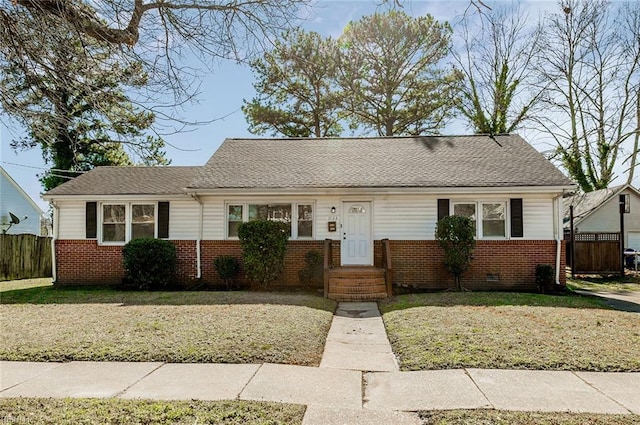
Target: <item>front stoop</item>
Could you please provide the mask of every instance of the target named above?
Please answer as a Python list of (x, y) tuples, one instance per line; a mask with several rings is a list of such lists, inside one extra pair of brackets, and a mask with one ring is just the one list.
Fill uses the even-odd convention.
[(329, 270), (329, 283), (328, 298), (334, 300), (341, 302), (374, 301), (387, 297), (385, 277), (385, 269), (368, 266), (350, 266), (348, 267), (337, 267)]

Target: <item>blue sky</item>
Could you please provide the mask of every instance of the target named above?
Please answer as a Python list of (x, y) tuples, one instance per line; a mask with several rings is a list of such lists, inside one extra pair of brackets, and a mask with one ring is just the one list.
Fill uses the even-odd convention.
[[(203, 81), (198, 102), (188, 107), (181, 113), (184, 118), (192, 122), (216, 120), (209, 124), (191, 127), (184, 132), (164, 136), (167, 143), (167, 157), (172, 160), (172, 165), (203, 165), (226, 137), (251, 137), (240, 108), (244, 99), (250, 100), (254, 95), (253, 84), (254, 78), (248, 67), (231, 62), (224, 62), (212, 72), (207, 74)], [(48, 207), (46, 203), (40, 199), (41, 187), (36, 175), (43, 171), (44, 165), (39, 148), (22, 152), (14, 152), (9, 146), (11, 140), (19, 136), (22, 130), (8, 122), (3, 116), (0, 123), (0, 163), (24, 190), (46, 211)], [(381, 8), (381, 1), (354, 0), (350, 1), (330, 0), (320, 2), (317, 6), (301, 13), (306, 19), (301, 27), (315, 31), (327, 36), (338, 37), (348, 22), (372, 13)], [(468, 0), (441, 1), (437, 0), (404, 1), (404, 12), (414, 16), (420, 16), (429, 13), (439, 20), (452, 21), (470, 7)], [(529, 1), (534, 6), (531, 15), (534, 19), (539, 9), (556, 7), (556, 1)], [(443, 133), (448, 134), (459, 134), (468, 131), (459, 123), (453, 123)], [(486, 1), (489, 5), (496, 2)]]

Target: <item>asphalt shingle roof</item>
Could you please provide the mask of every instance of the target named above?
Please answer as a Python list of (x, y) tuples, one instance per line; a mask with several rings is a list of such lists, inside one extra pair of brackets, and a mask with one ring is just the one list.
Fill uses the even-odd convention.
[(529, 144), (517, 135), (438, 136), (379, 138), (281, 139), (226, 139), (188, 187), (196, 189), (237, 188), (316, 188), (349, 187), (470, 187), (569, 186), (573, 183)]
[(186, 190), (320, 188), (347, 188), (351, 187), (380, 188), (516, 187), (527, 186), (571, 186), (572, 182), (530, 145), (517, 135), (473, 135), (469, 136), (439, 136), (378, 138), (240, 139), (226, 139), (220, 147), (204, 166), (182, 167), (98, 167), (46, 193), (47, 196), (71, 195), (140, 195), (183, 194)]
[(67, 182), (47, 192), (46, 195), (134, 195), (157, 194), (163, 195), (172, 194), (183, 194), (185, 189), (196, 175), (201, 166), (124, 167), (112, 166), (98, 167)]
[(565, 227), (570, 227), (570, 207), (573, 206), (573, 210), (574, 220), (580, 220), (588, 215), (602, 204), (606, 202), (625, 187), (625, 185), (620, 185), (594, 191), (586, 193), (580, 193), (563, 199), (564, 211), (564, 219)]

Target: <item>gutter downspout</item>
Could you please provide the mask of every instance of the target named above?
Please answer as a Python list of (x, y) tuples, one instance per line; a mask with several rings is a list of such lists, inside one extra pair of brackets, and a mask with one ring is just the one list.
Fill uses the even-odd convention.
[(199, 203), (199, 221), (198, 238), (196, 242), (196, 253), (197, 279), (201, 279), (202, 275), (201, 258), (201, 241), (203, 237), (203, 222), (204, 206), (202, 201), (197, 194), (193, 193), (189, 195)]
[(52, 269), (52, 282), (55, 283), (57, 279), (57, 274), (56, 251), (56, 242), (58, 238), (59, 232), (59, 209), (55, 201), (50, 201), (50, 203), (53, 208), (53, 225), (52, 227), (53, 233), (51, 241), (51, 247)]
[(554, 235), (556, 242), (556, 253), (555, 276), (555, 284), (560, 286), (560, 275), (561, 255), (562, 239), (561, 234), (562, 224), (562, 201), (564, 192), (553, 199), (553, 203), (554, 207)]

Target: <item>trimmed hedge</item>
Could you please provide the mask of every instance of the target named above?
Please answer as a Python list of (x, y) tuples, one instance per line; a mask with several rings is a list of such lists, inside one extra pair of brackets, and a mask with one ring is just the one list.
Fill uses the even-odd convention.
[(259, 284), (264, 288), (278, 280), (284, 270), (284, 261), (288, 239), (288, 229), (285, 223), (265, 220), (257, 220), (241, 223), (238, 229), (238, 234), (242, 250), (243, 268), (248, 279)]
[(142, 290), (159, 290), (166, 289), (172, 284), (177, 265), (177, 255), (175, 246), (170, 242), (165, 240), (149, 238), (142, 238), (132, 240), (125, 245), (122, 251), (124, 268), (126, 272), (125, 281), (128, 287), (130, 285)]

